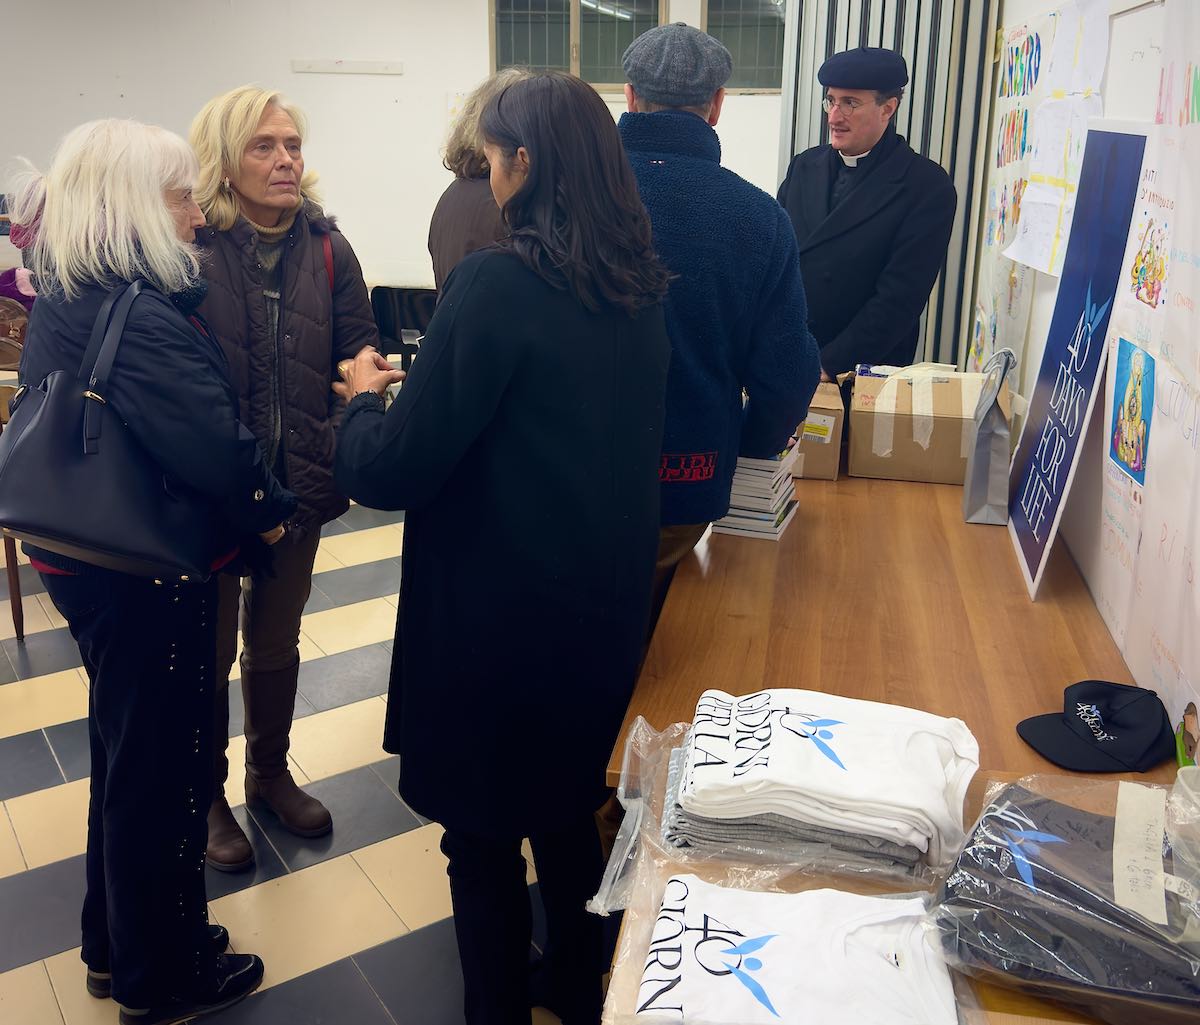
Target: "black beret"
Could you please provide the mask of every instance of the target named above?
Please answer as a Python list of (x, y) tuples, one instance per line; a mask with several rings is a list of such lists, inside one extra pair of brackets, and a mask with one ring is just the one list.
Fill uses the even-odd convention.
[(906, 63), (902, 55), (892, 50), (875, 47), (860, 47), (835, 54), (823, 63), (818, 72), (818, 80), (824, 87), (873, 90), (883, 92), (895, 91), (906, 85), (909, 79)]

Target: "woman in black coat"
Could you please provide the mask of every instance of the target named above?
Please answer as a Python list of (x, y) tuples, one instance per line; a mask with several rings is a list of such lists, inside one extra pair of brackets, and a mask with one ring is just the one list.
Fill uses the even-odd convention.
[(470, 1025), (529, 1021), (530, 997), (525, 976), (531, 929), (520, 838), (529, 836), (548, 919), (545, 1001), (570, 1025), (600, 1021), (601, 925), (584, 911), (603, 868), (593, 813), (606, 797), (604, 771), (631, 693), (647, 622), (658, 525), (658, 470), (669, 345), (659, 304), (669, 276), (652, 252), (650, 227), (611, 116), (593, 89), (568, 75), (550, 72), (511, 85), (489, 105), (482, 120), (493, 189), (512, 233), (508, 242), (465, 258), (454, 270), (400, 396), (386, 413), (380, 394), (393, 376), (379, 357), (359, 356), (342, 391), (353, 396), (340, 435), (334, 475), (343, 491), (368, 506), (406, 509), (401, 599), (384, 747), (401, 755), (400, 794), (418, 812), (443, 824)]
[[(208, 924), (204, 872), (206, 814), (212, 789), (211, 761), (217, 580), (170, 582), (113, 571), (26, 544), (25, 549), (77, 643), (89, 681), (90, 794), (82, 948), (90, 994), (118, 1000), (122, 1025), (178, 1022), (228, 1006), (258, 987), (264, 966), (256, 955), (223, 953), (230, 937), (222, 927)], [(20, 223), (37, 226), (30, 262), (39, 296), (32, 313), (20, 368), (21, 389), (37, 389), (56, 370), (76, 376), (106, 298), (139, 278), (148, 285), (133, 303), (102, 398), (164, 474), (212, 515), (213, 568), (237, 562), (240, 538), (257, 535), (273, 545), (296, 501), (272, 476), (251, 433), (240, 422), (222, 351), (193, 312), (204, 291), (191, 241), (204, 220), (191, 192), (198, 166), (186, 142), (165, 130), (120, 119), (83, 125), (65, 137), (45, 178), (31, 174), (19, 192), (14, 210)], [(70, 473), (71, 453), (63, 452), (60, 473)]]

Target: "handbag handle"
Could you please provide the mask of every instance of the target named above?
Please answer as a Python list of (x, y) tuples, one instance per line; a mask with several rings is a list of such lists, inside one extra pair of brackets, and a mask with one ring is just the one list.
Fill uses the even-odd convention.
[[(102, 392), (108, 380), (133, 302), (146, 286), (143, 281), (134, 281), (122, 290), (114, 290), (106, 299), (97, 316), (89, 343), (81, 364), (79, 378), (87, 378), (87, 387), (83, 394), (89, 401), (85, 407), (83, 444), (85, 454), (97, 454), (102, 420), (100, 406), (107, 404)], [(88, 372), (88, 361), (95, 351), (94, 362)]]

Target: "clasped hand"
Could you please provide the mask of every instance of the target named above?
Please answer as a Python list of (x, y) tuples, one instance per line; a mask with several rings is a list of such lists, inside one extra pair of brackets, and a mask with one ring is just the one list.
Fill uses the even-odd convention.
[(359, 394), (370, 392), (382, 397), (389, 386), (403, 380), (406, 375), (404, 371), (395, 368), (372, 347), (368, 346), (360, 350), (353, 360), (342, 361), (337, 368), (343, 380), (333, 382), (331, 388), (339, 397), (349, 400)]

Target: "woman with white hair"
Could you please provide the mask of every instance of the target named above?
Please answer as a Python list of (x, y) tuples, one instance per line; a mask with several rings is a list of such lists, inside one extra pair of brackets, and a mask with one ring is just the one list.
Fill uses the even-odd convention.
[(253, 865), (253, 850), (226, 799), (229, 672), (236, 654), (239, 613), (243, 642), (240, 664), (245, 713), (247, 804), (272, 811), (284, 828), (304, 838), (328, 834), (333, 822), (325, 805), (296, 786), (286, 760), (298, 681), (300, 620), (308, 597), (321, 527), (347, 510), (349, 502), (333, 488), (334, 425), (342, 404), (331, 399), (337, 364), (377, 345), (379, 338), (359, 264), (349, 243), (316, 203), (313, 174), (306, 169), (302, 146), (307, 127), (301, 114), (277, 93), (246, 85), (210, 100), (194, 120), (189, 136), (201, 162), (196, 197), (208, 223), (198, 234), (210, 290), (201, 310), (225, 350), (247, 424), (258, 439), (275, 474), (298, 495), (299, 508), (275, 554), (273, 575), (222, 582), (218, 620), (218, 671), (215, 716), (214, 798), (209, 813), (208, 864), (222, 871), (239, 871)]
[[(105, 569), (26, 544), (26, 551), (76, 640), (89, 681), (91, 779), (82, 950), (89, 993), (118, 1000), (122, 1025), (175, 1023), (228, 1006), (254, 990), (262, 979), (263, 964), (257, 956), (225, 954), (228, 932), (208, 922), (203, 868), (206, 833), (203, 811), (211, 795), (211, 740), (217, 579), (171, 583)], [(20, 384), (35, 390), (55, 371), (77, 375), (95, 323), (108, 312), (105, 301), (137, 280), (146, 286), (133, 302), (103, 397), (166, 476), (211, 514), (216, 544), (213, 569), (235, 562), (247, 537), (275, 543), (296, 502), (271, 473), (251, 433), (240, 423), (222, 352), (193, 310), (205, 292), (192, 236), (204, 220), (191, 194), (198, 165), (184, 140), (160, 128), (118, 119), (83, 124), (63, 139), (46, 176), (30, 171), (18, 182), (13, 214), (33, 240), (26, 254), (37, 291), (21, 363)]]

